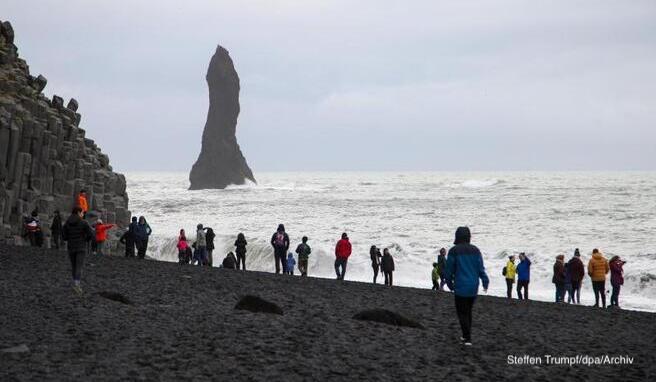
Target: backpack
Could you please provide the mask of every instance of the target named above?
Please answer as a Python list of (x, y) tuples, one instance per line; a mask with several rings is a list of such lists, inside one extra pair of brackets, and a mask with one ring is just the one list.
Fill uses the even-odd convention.
[(284, 233), (280, 233), (278, 232), (275, 237), (274, 244), (276, 247), (280, 248), (284, 248), (285, 246)]
[(507, 267), (504, 267), (502, 271), (502, 275), (505, 276), (507, 275)]

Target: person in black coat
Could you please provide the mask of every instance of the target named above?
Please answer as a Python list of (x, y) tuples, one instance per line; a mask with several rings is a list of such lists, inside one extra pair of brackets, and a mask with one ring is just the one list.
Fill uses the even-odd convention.
[(393, 273), (395, 269), (393, 257), (392, 257), (387, 248), (385, 248), (383, 252), (381, 263), (381, 267), (383, 271), (385, 279), (385, 285), (393, 286)]
[(226, 269), (236, 269), (237, 265), (236, 266), (237, 262), (235, 256), (233, 252), (229, 252), (222, 262), (222, 267)]
[(380, 265), (379, 258), (377, 254), (377, 247), (373, 244), (370, 248), (370, 254), (371, 264), (373, 271), (373, 283), (376, 284), (378, 274), (380, 269)]
[(61, 216), (59, 210), (55, 210), (53, 219), (50, 228), (51, 231), (52, 247), (59, 250), (62, 236), (62, 223)]
[(76, 292), (82, 293), (80, 285), (82, 269), (85, 255), (87, 251), (89, 242), (94, 238), (94, 233), (87, 221), (83, 219), (83, 210), (79, 207), (75, 207), (63, 227), (62, 232), (63, 239), (67, 241), (67, 247), (72, 269), (73, 287)]
[(289, 248), (290, 244), (289, 235), (285, 232), (285, 228), (283, 224), (279, 224), (277, 231), (273, 234), (271, 240), (271, 244), (274, 250), (275, 271), (277, 275), (281, 270), (281, 267), (284, 275), (286, 272), (286, 268), (287, 252)]

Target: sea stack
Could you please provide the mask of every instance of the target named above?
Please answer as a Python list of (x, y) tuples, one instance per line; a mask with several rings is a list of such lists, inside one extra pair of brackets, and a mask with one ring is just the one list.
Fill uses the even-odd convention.
[(238, 116), (240, 111), (239, 98), (240, 85), (238, 75), (227, 50), (219, 45), (211, 60), (206, 77), (209, 89), (209, 106), (208, 115), (203, 134), (201, 152), (190, 173), (190, 190), (207, 189), (222, 189), (232, 184), (237, 185), (245, 184), (246, 179), (256, 182), (254, 177), (241, 151), (236, 139), (236, 129)]

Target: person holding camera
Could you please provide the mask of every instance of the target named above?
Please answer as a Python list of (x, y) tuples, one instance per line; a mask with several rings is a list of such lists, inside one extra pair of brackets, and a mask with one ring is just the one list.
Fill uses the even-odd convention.
[(623, 285), (624, 280), (623, 277), (623, 265), (627, 262), (621, 260), (619, 256), (613, 256), (610, 261), (609, 264), (611, 275), (611, 280), (612, 292), (610, 301), (610, 305), (614, 306), (619, 308), (619, 302), (618, 302), (621, 285)]

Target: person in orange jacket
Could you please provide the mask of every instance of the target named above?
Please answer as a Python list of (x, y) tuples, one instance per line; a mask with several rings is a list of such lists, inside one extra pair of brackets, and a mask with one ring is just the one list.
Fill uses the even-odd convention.
[(606, 274), (608, 274), (610, 270), (609, 264), (607, 259), (603, 257), (603, 256), (598, 249), (594, 249), (592, 256), (588, 264), (588, 273), (591, 278), (594, 292), (595, 294), (595, 307), (599, 307), (599, 297), (601, 296), (603, 307), (606, 308), (605, 284), (606, 278)]
[(88, 212), (88, 202), (86, 196), (86, 192), (83, 188), (78, 195), (77, 202), (77, 206), (81, 208), (84, 215)]
[(98, 219), (95, 226), (95, 231), (97, 246), (97, 255), (103, 255), (104, 244), (107, 239), (107, 231), (116, 226), (113, 224), (103, 224), (103, 221), (100, 219)]

